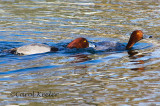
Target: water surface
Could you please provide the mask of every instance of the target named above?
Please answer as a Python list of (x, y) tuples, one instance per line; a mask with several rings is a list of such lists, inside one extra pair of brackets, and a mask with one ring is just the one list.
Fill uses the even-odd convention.
[[(160, 28), (160, 2), (157, 0), (151, 0), (147, 1), (143, 0), (132, 0), (128, 1), (124, 0), (86, 0), (66, 0), (29, 0), (25, 1), (19, 0), (0, 0), (0, 8), (0, 55), (0, 105), (28, 105), (32, 106), (37, 105), (80, 105), (85, 106), (89, 105), (93, 106), (98, 105), (102, 106), (111, 105), (125, 106), (136, 105), (144, 106), (145, 105), (160, 105), (160, 44)], [(132, 31), (137, 29), (142, 30), (145, 35), (152, 35), (153, 39), (145, 39), (136, 44), (132, 51), (106, 52), (93, 52), (86, 50), (74, 51), (68, 52), (64, 51), (60, 51), (53, 53), (47, 53), (31, 55), (19, 56), (4, 52), (2, 51), (28, 44), (35, 43), (44, 43), (49, 45), (60, 46), (65, 45), (77, 37), (84, 37), (93, 42), (98, 42), (106, 40), (114, 41), (127, 42)]]

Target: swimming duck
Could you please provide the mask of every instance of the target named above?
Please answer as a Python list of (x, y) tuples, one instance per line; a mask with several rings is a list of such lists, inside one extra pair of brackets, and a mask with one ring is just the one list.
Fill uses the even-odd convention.
[[(127, 49), (128, 50), (132, 48), (134, 44), (142, 39), (143, 39), (143, 32), (140, 30), (136, 30), (134, 31), (133, 31), (128, 42), (127, 46), (126, 46), (123, 44), (118, 42), (108, 41), (100, 42), (96, 43), (96, 46), (95, 44), (94, 49), (99, 50), (123, 50)], [(16, 48), (10, 49), (9, 52), (14, 54), (23, 55), (29, 55), (33, 54), (49, 52), (53, 52), (58, 51), (58, 48), (54, 47), (51, 47), (47, 45), (43, 44), (36, 44), (38, 43), (34, 44), (26, 45)], [(69, 49), (76, 48), (85, 48), (90, 47), (90, 43), (88, 42), (86, 38), (81, 37), (79, 38), (78, 38), (74, 40), (67, 45), (67, 48), (71, 48)]]
[(51, 47), (47, 45), (43, 44), (39, 44), (35, 43), (37, 44), (32, 44), (26, 45), (16, 48), (10, 49), (9, 52), (13, 54), (24, 55), (28, 55), (35, 54), (39, 53), (52, 52), (58, 51), (58, 48), (54, 47)]
[[(142, 39), (143, 39), (143, 32), (140, 30), (136, 30), (134, 31), (133, 31), (131, 35), (127, 45), (126, 46), (123, 44), (118, 42), (110, 41), (105, 41), (96, 43), (94, 49), (97, 50), (126, 50), (124, 49), (128, 50), (132, 48), (134, 44)], [(74, 40), (66, 46), (71, 49), (74, 48), (85, 48), (89, 47), (89, 41), (88, 43), (87, 39), (80, 37), (82, 38), (78, 38)]]
[(71, 49), (74, 48), (85, 48), (89, 47), (89, 43), (86, 38), (81, 37), (79, 38), (78, 38), (74, 40), (67, 45), (67, 47)]

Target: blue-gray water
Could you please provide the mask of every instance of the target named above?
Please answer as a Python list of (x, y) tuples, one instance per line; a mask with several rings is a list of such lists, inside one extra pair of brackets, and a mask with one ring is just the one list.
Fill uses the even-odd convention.
[[(97, 105), (102, 106), (108, 106), (112, 105), (125, 106), (138, 105), (142, 106), (151, 105), (160, 105), (160, 42), (160, 0), (86, 0), (66, 0), (1, 0), (0, 3), (0, 79), (0, 105), (27, 105), (31, 106), (46, 105), (69, 105), (93, 106)], [(28, 44), (35, 43), (43, 43), (59, 47), (68, 43), (72, 40), (78, 37), (85, 37), (91, 42), (96, 42), (108, 40), (123, 42), (127, 42), (132, 31), (137, 29), (142, 30), (144, 34), (153, 36), (153, 39), (146, 39), (142, 40), (134, 46), (134, 50), (129, 52), (125, 51), (115, 52), (101, 52), (79, 51), (60, 51), (53, 53), (47, 53), (31, 55), (19, 56), (4, 52), (2, 51)]]

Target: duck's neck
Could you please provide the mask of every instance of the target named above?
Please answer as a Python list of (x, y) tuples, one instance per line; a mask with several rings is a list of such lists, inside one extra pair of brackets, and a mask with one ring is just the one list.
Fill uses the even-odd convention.
[(131, 46), (132, 48), (135, 43), (131, 38), (130, 38), (128, 43), (126, 47), (127, 50), (131, 48)]

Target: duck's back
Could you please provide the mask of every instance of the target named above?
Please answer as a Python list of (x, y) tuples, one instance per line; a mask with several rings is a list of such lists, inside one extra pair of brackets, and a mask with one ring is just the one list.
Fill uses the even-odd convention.
[(121, 43), (113, 41), (102, 41), (104, 42), (100, 42), (96, 43), (95, 48), (97, 50), (103, 50), (114, 51), (121, 50), (125, 50), (125, 45), (124, 45)]
[(43, 44), (29, 44), (31, 45), (27, 45), (16, 48), (12, 49), (15, 51), (15, 54), (20, 54), (27, 55), (41, 53), (50, 52), (51, 51), (51, 47), (47, 45)]

